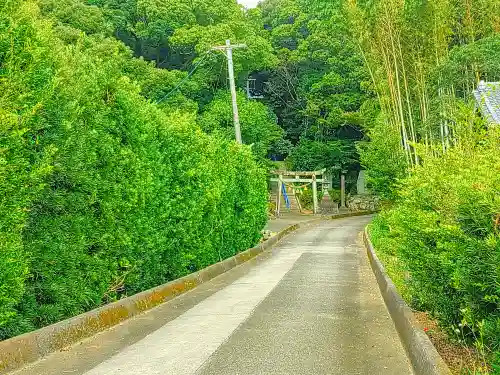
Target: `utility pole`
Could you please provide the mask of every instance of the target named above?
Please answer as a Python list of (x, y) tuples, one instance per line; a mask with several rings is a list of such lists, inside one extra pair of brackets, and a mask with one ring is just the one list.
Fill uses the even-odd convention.
[(227, 58), (228, 70), (232, 100), (233, 116), (235, 131), (236, 141), (240, 144), (242, 144), (241, 132), (237, 102), (237, 97), (235, 81), (234, 73), (233, 60), (233, 55), (232, 53), (234, 48), (247, 48), (246, 44), (237, 44), (231, 45), (230, 40), (226, 40), (226, 44), (223, 46), (218, 46), (212, 47), (212, 50), (219, 50), (224, 52)]

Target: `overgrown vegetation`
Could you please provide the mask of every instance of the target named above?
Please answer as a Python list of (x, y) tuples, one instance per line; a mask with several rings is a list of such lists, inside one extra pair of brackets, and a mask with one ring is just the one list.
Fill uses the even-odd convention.
[[(366, 168), (371, 189), (385, 200), (385, 208), (370, 230), (378, 250), (409, 303), (434, 314), (448, 331), (458, 329), (469, 343), (475, 342), (494, 365), (500, 342), (499, 154), (498, 129), (483, 122), (474, 110), (471, 95), (479, 80), (500, 81), (500, 3), (495, 0), (450, 0), (435, 2), (415, 0), (336, 1), (312, 0), (265, 0), (255, 9), (245, 10), (234, 0), (159, 1), (155, 0), (4, 0), (0, 6), (0, 339), (22, 333), (145, 289), (225, 258), (255, 243), (266, 220), (266, 170), (271, 160), (286, 161), (292, 169), (313, 170), (327, 168), (336, 173)], [(249, 46), (234, 52), (242, 133), (245, 146), (235, 145), (225, 57), (209, 49), (224, 43), (226, 39)], [(248, 77), (253, 80), (259, 101), (244, 95)]]
[[(157, 285), (228, 257), (255, 244), (266, 221), (266, 173), (256, 162), (250, 149), (215, 135), (209, 136), (202, 132), (189, 112), (158, 107), (142, 97), (146, 73), (164, 75), (141, 61), (132, 59), (127, 49), (120, 42), (101, 36), (89, 36), (67, 27), (54, 29), (50, 22), (41, 16), (35, 2), (8, 0), (0, 6), (0, 113), (1, 119), (0, 142), (0, 338), (7, 338), (77, 314), (100, 305)], [(138, 70), (143, 72), (138, 82), (132, 79)]]
[(453, 337), (458, 337), (466, 344), (474, 343), (491, 364), (490, 368), (474, 369), (483, 373), (499, 373), (498, 356), (500, 349), (500, 234), (499, 230), (500, 200), (500, 142), (498, 126), (482, 120), (474, 109), (472, 92), (481, 80), (496, 81), (500, 78), (498, 47), (500, 27), (500, 10), (498, 0), (422, 2), (418, 1), (400, 1), (346, 2), (354, 36), (362, 52), (377, 95), (377, 104), (366, 102), (362, 110), (371, 142), (359, 144), (361, 162), (367, 169), (372, 189), (386, 199), (386, 207), (373, 224), (370, 231), (376, 247), (403, 295), (413, 307), (430, 312)]
[(499, 287), (500, 273), (500, 249), (499, 222), (500, 196), (498, 190), (500, 183), (500, 156), (498, 152), (500, 145), (499, 133), (495, 131), (485, 144), (456, 145), (443, 156), (427, 155), (423, 157), (424, 165), (416, 167), (410, 176), (401, 181), (397, 199), (392, 209), (384, 211), (374, 222), (370, 231), (377, 249), (388, 266), (389, 273), (412, 306), (423, 311), (430, 311), (449, 332), (451, 337), (474, 343), (485, 357), (500, 350), (500, 291)]

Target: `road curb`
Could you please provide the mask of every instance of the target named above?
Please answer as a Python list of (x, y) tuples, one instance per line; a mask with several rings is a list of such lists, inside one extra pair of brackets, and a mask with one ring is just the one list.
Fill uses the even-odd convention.
[(41, 359), (49, 354), (63, 349), (136, 316), (191, 290), (196, 287), (252, 259), (271, 248), (287, 235), (301, 228), (307, 227), (323, 221), (321, 217), (298, 224), (294, 224), (279, 232), (268, 240), (257, 245), (232, 257), (191, 274), (165, 284), (120, 300), (68, 319), (34, 331), (0, 342), (0, 374), (5, 374)]
[(363, 237), (371, 267), (375, 275), (382, 295), (404, 348), (413, 368), (415, 375), (450, 375), (452, 374), (448, 367), (414, 316), (412, 311), (400, 295), (391, 279), (388, 276), (383, 265), (378, 258), (370, 239), (366, 228)]

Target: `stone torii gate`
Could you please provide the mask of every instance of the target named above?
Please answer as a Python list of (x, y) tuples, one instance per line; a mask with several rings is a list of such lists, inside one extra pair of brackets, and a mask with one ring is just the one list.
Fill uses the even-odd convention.
[(313, 213), (318, 214), (318, 195), (317, 184), (322, 183), (322, 190), (327, 193), (328, 191), (328, 186), (331, 182), (326, 180), (324, 176), (326, 169), (317, 171), (296, 171), (276, 170), (269, 172), (274, 176), (278, 176), (270, 179), (271, 182), (277, 182), (278, 184), (277, 196), (276, 215), (280, 216), (281, 196), (281, 192), (285, 184), (296, 183), (307, 183), (312, 185), (313, 197)]

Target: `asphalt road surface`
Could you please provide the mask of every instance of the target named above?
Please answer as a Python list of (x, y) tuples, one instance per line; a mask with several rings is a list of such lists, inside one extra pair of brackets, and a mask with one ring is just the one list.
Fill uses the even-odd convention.
[(299, 231), (287, 237), (270, 252), (232, 270), (161, 306), (61, 352), (56, 353), (14, 374), (19, 375), (224, 375), (371, 375), (388, 374), (401, 375), (412, 374), (411, 368), (385, 306), (361, 243), (360, 233), (369, 221), (369, 216), (327, 221)]

